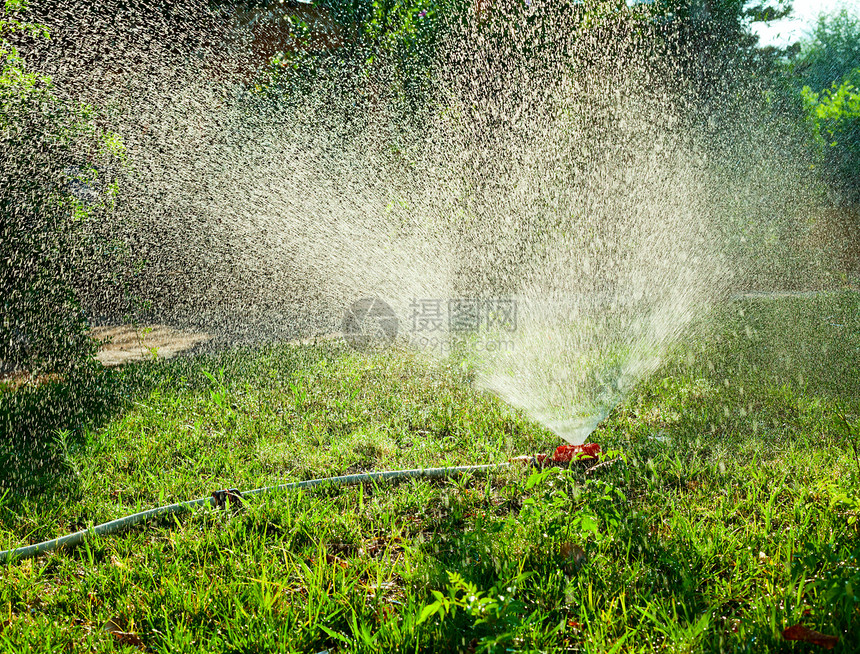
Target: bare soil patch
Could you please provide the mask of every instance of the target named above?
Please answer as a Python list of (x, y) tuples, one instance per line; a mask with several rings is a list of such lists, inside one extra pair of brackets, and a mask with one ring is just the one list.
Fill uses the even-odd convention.
[(164, 325), (154, 324), (141, 327), (132, 325), (102, 326), (93, 329), (93, 336), (98, 340), (104, 342), (99, 349), (97, 358), (104, 366), (116, 366), (129, 362), (157, 358), (171, 358), (213, 338), (210, 333), (181, 330)]

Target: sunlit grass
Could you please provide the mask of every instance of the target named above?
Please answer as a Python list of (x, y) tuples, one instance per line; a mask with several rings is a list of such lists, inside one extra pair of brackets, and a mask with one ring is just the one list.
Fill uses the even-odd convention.
[[(758, 300), (732, 304), (613, 412), (592, 439), (624, 453), (624, 460), (594, 473), (503, 469), (497, 474), (435, 482), (420, 481), (256, 496), (235, 516), (212, 510), (179, 514), (67, 551), (0, 568), (0, 648), (10, 652), (110, 651), (135, 642), (102, 627), (109, 622), (155, 651), (499, 651), (715, 651), (806, 651), (782, 639), (782, 629), (798, 622), (839, 638), (842, 651), (851, 651), (860, 636), (857, 522), (860, 467), (853, 445), (860, 421), (857, 363), (860, 329), (856, 295), (814, 299)], [(405, 352), (362, 354), (332, 345), (235, 351), (215, 357), (136, 364), (120, 372), (97, 372), (1, 392), (0, 403), (7, 442), (0, 516), (0, 548), (23, 545), (160, 504), (203, 496), (220, 487), (246, 488), (347, 472), (504, 461), (512, 455), (551, 450), (559, 439), (472, 387), (471, 370), (427, 361)]]

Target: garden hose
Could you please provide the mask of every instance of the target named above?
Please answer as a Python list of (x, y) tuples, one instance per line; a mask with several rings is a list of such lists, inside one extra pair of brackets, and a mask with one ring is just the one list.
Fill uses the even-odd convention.
[[(365, 473), (314, 479), (253, 489), (243, 493), (234, 488), (214, 491), (211, 496), (163, 506), (137, 513), (61, 537), (29, 546), (0, 552), (0, 564), (10, 563), (62, 548), (70, 548), (80, 544), (90, 536), (110, 534), (157, 516), (173, 514), (183, 509), (208, 505), (219, 509), (229, 504), (241, 504), (245, 497), (275, 491), (298, 490), (322, 485), (339, 486), (407, 478), (446, 478), (468, 473), (481, 473), (516, 463), (540, 467), (548, 465), (569, 465), (579, 463), (593, 464), (598, 462), (602, 450), (598, 444), (590, 443), (582, 445), (561, 445), (550, 455), (524, 456), (516, 457), (505, 463), (437, 468), (424, 468)], [(614, 460), (595, 465), (593, 469), (614, 462)]]
[(482, 465), (402, 470), (366, 473), (315, 479), (260, 488), (242, 493), (234, 489), (226, 489), (213, 492), (211, 496), (163, 506), (140, 512), (61, 537), (29, 546), (0, 552), (0, 564), (10, 563), (62, 548), (70, 548), (80, 544), (90, 536), (110, 534), (157, 516), (172, 514), (187, 508), (200, 507), (207, 505), (217, 507), (224, 505), (228, 501), (232, 503), (241, 503), (241, 498), (253, 495), (276, 491), (298, 490), (322, 485), (339, 486), (379, 481), (386, 481), (405, 478), (446, 478), (472, 472), (481, 473), (510, 465), (509, 463)]

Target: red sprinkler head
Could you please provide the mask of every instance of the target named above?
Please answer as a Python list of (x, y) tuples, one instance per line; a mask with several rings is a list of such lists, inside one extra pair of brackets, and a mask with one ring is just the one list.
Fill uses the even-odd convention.
[(553, 463), (570, 463), (584, 461), (596, 460), (601, 452), (601, 448), (599, 444), (595, 443), (588, 443), (581, 445), (562, 445), (556, 448), (551, 458)]
[(562, 445), (556, 448), (552, 455), (539, 454), (534, 457), (524, 456), (514, 458), (512, 461), (522, 462), (528, 465), (533, 464), (539, 467), (581, 465), (590, 466), (596, 464), (602, 451), (600, 445), (596, 443), (587, 443), (582, 445)]

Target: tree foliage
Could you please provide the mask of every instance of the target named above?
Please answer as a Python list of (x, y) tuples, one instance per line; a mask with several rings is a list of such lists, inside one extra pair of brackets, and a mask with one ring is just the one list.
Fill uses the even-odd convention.
[(111, 163), (122, 157), (122, 144), (111, 134), (97, 128), (92, 109), (59, 99), (50, 78), (30, 72), (12, 39), (24, 36), (48, 40), (48, 28), (21, 18), (27, 7), (22, 0), (6, 0), (0, 16), (0, 209), (0, 300), (3, 310), (0, 319), (0, 367), (23, 365), (33, 368), (54, 368), (69, 365), (86, 358), (95, 349), (74, 288), (87, 273), (85, 265), (117, 247), (105, 236), (107, 215), (116, 189), (106, 179)]
[(802, 44), (801, 51), (791, 65), (795, 86), (799, 89), (813, 136), (824, 162), (824, 178), (845, 202), (860, 203), (860, 87), (860, 18), (843, 9), (836, 14), (820, 16), (808, 40)]
[(860, 201), (860, 90), (848, 79), (860, 77), (860, 67), (844, 78), (841, 83), (835, 82), (828, 88), (816, 93), (808, 86), (803, 87), (802, 93), (815, 139), (820, 148), (827, 166), (827, 175), (841, 193), (844, 199), (855, 203)]
[(809, 37), (801, 46), (801, 51), (793, 65), (793, 71), (799, 86), (808, 86), (816, 92), (830, 87), (832, 83), (848, 79), (856, 84), (860, 82), (856, 75), (860, 65), (860, 17), (853, 15), (844, 8), (834, 14), (822, 14), (818, 19)]

